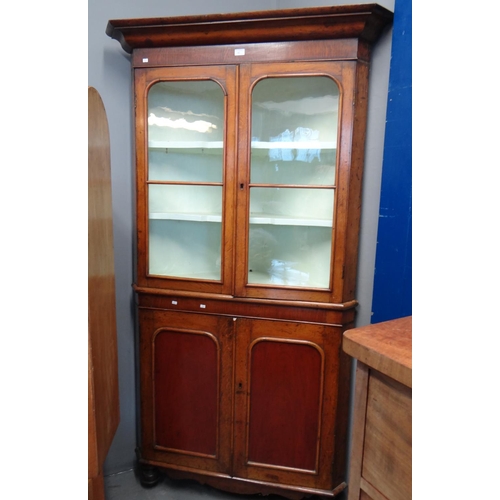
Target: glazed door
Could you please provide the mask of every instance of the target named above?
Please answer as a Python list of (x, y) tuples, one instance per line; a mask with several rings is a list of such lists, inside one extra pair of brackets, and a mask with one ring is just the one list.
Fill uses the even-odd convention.
[(144, 459), (168, 465), (174, 468), (188, 468), (229, 474), (231, 464), (232, 404), (232, 347), (233, 318), (155, 310), (140, 310), (141, 336), (140, 344), (141, 354), (141, 406), (142, 436), (141, 451)]
[(337, 384), (339, 376), (339, 352), (342, 334), (335, 327), (268, 320), (238, 319), (236, 339), (235, 408), (236, 421), (234, 475), (254, 480), (328, 490), (332, 488), (332, 467), (335, 443), (335, 426), (337, 407)]
[(234, 205), (235, 135), (235, 103), (236, 71), (234, 66), (200, 67), (144, 69), (136, 70), (137, 169), (138, 285), (143, 286), (218, 293), (228, 293), (232, 290)]
[(352, 102), (352, 75), (347, 75), (343, 63), (285, 63), (241, 65), (240, 119), (239, 129), (248, 131), (246, 141), (239, 141), (238, 201), (238, 220), (237, 249), (238, 253), (236, 295), (252, 297), (318, 301), (325, 302), (332, 301), (334, 287), (336, 235), (338, 226), (343, 224), (342, 193), (339, 187), (339, 167), (351, 159), (342, 156), (342, 141), (350, 138), (352, 115), (344, 102)]

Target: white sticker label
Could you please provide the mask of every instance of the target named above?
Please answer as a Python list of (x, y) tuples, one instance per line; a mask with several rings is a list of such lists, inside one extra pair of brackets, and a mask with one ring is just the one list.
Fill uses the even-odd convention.
[(177, 301), (176, 300), (172, 300), (172, 304), (175, 305), (177, 305)]
[(202, 304), (200, 304), (200, 308), (204, 309), (205, 307), (206, 309), (206, 305)]
[(148, 63), (148, 58), (143, 58), (142, 61), (144, 63)]
[(238, 49), (235, 49), (234, 54), (236, 56), (241, 56), (245, 55), (245, 49), (241, 49), (242, 48)]

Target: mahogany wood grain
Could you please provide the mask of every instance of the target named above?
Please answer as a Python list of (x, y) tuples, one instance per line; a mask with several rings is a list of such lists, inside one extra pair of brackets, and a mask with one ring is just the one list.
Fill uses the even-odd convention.
[(232, 371), (233, 367), (232, 318), (167, 311), (140, 309), (139, 321), (141, 325), (140, 336), (141, 368), (140, 374), (141, 392), (141, 451), (142, 459), (148, 461), (159, 461), (165, 465), (174, 464), (178, 466), (215, 472), (227, 473), (230, 469), (231, 457), (233, 389)]
[[(134, 50), (132, 56), (132, 64), (134, 68), (180, 66), (188, 65), (201, 60), (206, 64), (231, 64), (238, 65), (242, 63), (270, 62), (274, 63), (278, 62), (301, 61), (328, 61), (363, 60), (369, 56), (365, 52), (365, 46), (359, 43), (359, 39), (322, 40), (319, 44), (315, 41), (274, 42), (247, 44), (234, 44), (186, 47), (174, 47), (139, 49)], [(245, 53), (243, 58), (235, 53), (235, 49), (243, 49)]]
[(108, 121), (102, 100), (96, 89), (89, 87), (88, 92), (88, 370), (89, 384), (88, 388), (89, 494), (95, 499), (104, 498), (102, 467), (119, 423), (118, 373), (114, 259), (110, 155)]
[[(354, 299), (355, 295), (358, 258), (357, 253), (359, 238), (361, 208), (360, 204), (364, 163), (367, 115), (368, 79), (368, 64), (363, 61), (359, 61), (354, 70), (344, 75), (344, 82), (353, 77), (352, 88), (354, 93), (344, 100), (349, 116), (344, 118), (346, 125), (346, 137), (341, 136), (341, 161), (346, 161), (341, 175), (347, 175), (349, 180), (342, 184), (346, 187), (345, 195), (346, 199), (345, 209), (343, 213), (345, 219), (342, 233), (344, 242), (340, 245), (343, 263), (343, 276), (342, 285), (338, 285), (340, 291), (338, 297), (342, 297), (342, 301)], [(347, 104), (352, 100), (352, 107)], [(351, 87), (346, 84), (346, 89)]]
[(119, 41), (125, 51), (131, 53), (134, 49), (173, 46), (217, 45), (231, 43), (247, 43), (258, 42), (264, 39), (272, 41), (319, 40), (341, 38), (358, 38), (371, 42), (376, 40), (384, 26), (392, 20), (392, 12), (376, 4), (346, 6), (320, 7), (227, 14), (215, 14), (200, 16), (183, 16), (167, 18), (152, 18), (116, 20), (109, 20), (106, 30), (107, 35)]
[[(237, 477), (267, 482), (327, 490), (336, 488), (338, 483), (333, 484), (332, 467), (337, 460), (344, 460), (337, 453), (337, 446), (341, 449), (348, 435), (335, 435), (335, 422), (349, 418), (344, 408), (337, 405), (339, 392), (349, 380), (340, 377), (340, 367), (338, 359), (341, 343), (341, 328), (313, 324), (242, 318), (235, 321), (235, 417), (234, 470)], [(305, 357), (309, 374), (301, 370), (302, 381), (296, 378), (299, 374), (289, 374), (293, 362), (299, 367), (305, 363), (298, 360), (300, 354)], [(307, 416), (297, 409), (297, 423), (283, 414), (300, 404), (307, 406)], [(269, 379), (270, 392), (276, 396), (273, 408), (262, 390), (264, 379)], [(290, 453), (305, 453), (302, 458), (283, 457), (283, 448)], [(317, 428), (317, 446), (310, 443), (311, 437), (307, 432), (314, 432)], [(262, 462), (252, 461), (252, 453), (256, 453)], [(322, 395), (319, 400), (315, 400), (315, 392), (319, 389)], [(277, 430), (280, 420), (287, 433)], [(281, 375), (273, 369), (280, 365), (283, 369)], [(303, 392), (306, 386), (312, 391), (306, 397)], [(254, 376), (257, 384), (255, 398), (253, 392)], [(268, 451), (263, 450), (267, 438), (269, 446)], [(279, 359), (279, 353), (290, 358)], [(278, 395), (280, 384), (284, 393)], [(305, 451), (306, 444), (313, 449)], [(276, 435), (270, 437), (271, 428)], [(263, 351), (258, 352), (259, 347), (264, 347)], [(284, 378), (283, 372), (290, 375)], [(257, 373), (261, 369), (265, 374)], [(304, 426), (310, 427), (306, 432)]]
[(156, 332), (154, 340), (154, 375), (155, 443), (159, 447), (216, 456), (217, 448), (217, 426), (220, 377), (219, 368), (219, 356), (220, 349), (216, 338), (209, 333), (184, 329), (174, 329), (167, 327)]
[[(331, 401), (331, 404), (335, 404), (339, 408), (335, 422), (335, 436), (339, 436), (335, 444), (335, 453), (332, 465), (332, 485), (341, 484), (345, 482), (348, 457), (349, 413), (346, 409), (350, 407), (352, 361), (351, 357), (342, 351), (341, 341), (337, 347), (338, 365), (338, 391), (336, 401)], [(353, 327), (353, 322), (338, 330), (340, 332), (347, 328)]]
[(289, 320), (305, 322), (323, 323), (338, 326), (351, 324), (354, 318), (356, 302), (341, 304), (334, 304), (297, 301), (292, 302), (280, 300), (248, 299), (234, 297), (221, 297), (205, 294), (185, 293), (173, 291), (166, 293), (155, 293), (150, 289), (146, 292), (138, 288), (138, 307), (145, 308), (198, 312), (223, 315)]
[[(321, 412), (322, 390), (324, 372), (323, 353), (315, 345), (299, 341), (283, 341), (263, 339), (250, 345), (250, 394), (249, 409), (248, 462), (275, 465), (313, 471), (317, 471), (318, 437)], [(290, 439), (291, 435), (297, 438)]]

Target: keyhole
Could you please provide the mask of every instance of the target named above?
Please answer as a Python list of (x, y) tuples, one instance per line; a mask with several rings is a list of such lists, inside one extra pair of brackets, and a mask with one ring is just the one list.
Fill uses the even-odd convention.
[(244, 188), (244, 183), (240, 183), (240, 190), (243, 190)]
[(242, 389), (242, 382), (239, 382), (238, 387), (240, 389)]

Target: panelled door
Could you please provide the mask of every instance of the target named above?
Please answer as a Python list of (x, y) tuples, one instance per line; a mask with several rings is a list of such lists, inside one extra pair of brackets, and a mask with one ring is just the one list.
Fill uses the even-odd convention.
[(233, 391), (232, 385), (233, 363), (233, 319), (226, 317), (157, 310), (140, 310), (141, 332), (140, 346), (142, 360), (141, 371), (142, 454), (144, 458), (166, 464), (229, 474), (231, 469), (231, 450)]
[(332, 459), (335, 439), (334, 430), (339, 370), (338, 360), (341, 338), (340, 330), (329, 326), (280, 321), (238, 318), (237, 322), (235, 357), (235, 432), (234, 473), (239, 477), (275, 483), (291, 484), (328, 490), (332, 488)]

